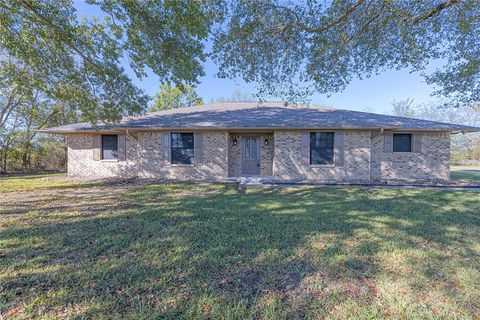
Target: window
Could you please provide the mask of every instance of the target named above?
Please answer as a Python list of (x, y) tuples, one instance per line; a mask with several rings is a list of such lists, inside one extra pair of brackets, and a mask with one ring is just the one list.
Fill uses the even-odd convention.
[(412, 150), (412, 135), (410, 134), (393, 134), (393, 152), (411, 152)]
[(172, 154), (171, 161), (172, 164), (192, 164), (194, 157), (194, 133), (172, 133), (171, 136), (171, 156)]
[(118, 136), (116, 135), (102, 135), (102, 159), (118, 159)]
[(333, 164), (334, 152), (334, 132), (311, 132), (310, 135), (310, 164)]

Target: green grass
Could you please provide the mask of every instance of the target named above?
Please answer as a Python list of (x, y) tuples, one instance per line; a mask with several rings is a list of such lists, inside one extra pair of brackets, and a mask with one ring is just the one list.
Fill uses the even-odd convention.
[[(480, 167), (472, 166), (451, 166), (451, 170), (450, 177), (452, 179), (459, 179), (476, 180), (480, 180)], [(471, 173), (463, 172), (454, 172), (457, 171), (472, 171)]]
[(65, 174), (53, 174), (49, 175), (39, 174), (34, 174), (32, 175), (18, 175), (0, 176), (0, 192), (10, 192), (25, 191), (35, 189), (42, 189), (57, 188), (78, 186), (78, 183), (71, 182), (64, 180)]
[(0, 199), (1, 234), (0, 238), (0, 313), (9, 318), (126, 318), (247, 319), (324, 318), (328, 319), (377, 318), (411, 319), (418, 318), (471, 318), (480, 314), (480, 193), (476, 191), (455, 191), (423, 189), (341, 188), (298, 188), (238, 191), (230, 185), (161, 185), (71, 189), (39, 190), (36, 195), (25, 199), (12, 192), (9, 199)]
[(66, 179), (66, 173), (59, 173), (57, 174), (51, 174), (47, 175), (43, 174), (19, 175), (14, 175), (0, 176), (0, 192), (14, 192), (34, 190), (45, 189), (66, 189), (74, 187), (80, 188), (83, 187), (87, 187), (100, 186), (102, 183), (88, 184), (70, 181)]
[(476, 180), (480, 180), (480, 171), (477, 175), (477, 173), (473, 173), (455, 172), (451, 172), (450, 174), (450, 178), (453, 179), (461, 179)]

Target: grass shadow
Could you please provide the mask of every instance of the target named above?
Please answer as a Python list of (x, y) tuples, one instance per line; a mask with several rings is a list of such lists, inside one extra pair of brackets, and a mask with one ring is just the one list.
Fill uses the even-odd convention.
[[(133, 188), (123, 193), (73, 198), (68, 202), (58, 193), (40, 206), (26, 204), (22, 214), (3, 224), (1, 258), (3, 290), (0, 294), (3, 309), (12, 310), (21, 306), (26, 314), (58, 315), (65, 305), (69, 315), (122, 317), (245, 318), (282, 318), (374, 316), (388, 312), (395, 316), (472, 315), (479, 306), (471, 300), (480, 294), (468, 277), (478, 278), (478, 247), (480, 220), (478, 215), (479, 193), (458, 191), (343, 188), (314, 189), (296, 188), (239, 192), (231, 186), (213, 185), (182, 185), (166, 184)], [(449, 301), (434, 302), (434, 297), (424, 297), (439, 280), (439, 272), (448, 280), (447, 285), (434, 287), (434, 293)], [(470, 299), (462, 299), (462, 286), (471, 289)], [(397, 286), (406, 292), (398, 292), (390, 286)], [(425, 283), (423, 287), (414, 286), (417, 282)]]

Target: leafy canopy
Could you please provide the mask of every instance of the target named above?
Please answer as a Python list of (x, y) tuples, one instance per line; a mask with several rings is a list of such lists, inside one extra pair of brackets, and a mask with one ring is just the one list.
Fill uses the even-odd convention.
[(420, 1), (415, 0), (395, 1), (373, 0), (319, 1), (233, 0), (225, 26), (216, 32), (213, 57), (220, 67), (220, 75), (224, 77), (241, 77), (246, 80), (258, 82), (260, 92), (268, 95), (306, 97), (314, 91), (327, 94), (343, 90), (354, 77), (363, 78), (377, 74), (386, 69), (407, 68), (412, 71), (424, 70), (429, 62), (436, 60), (445, 67), (425, 76), (428, 82), (439, 86), (438, 94), (447, 96), (460, 103), (473, 104), (480, 102), (480, 2), (476, 0), (442, 0)]
[(177, 108), (187, 107), (191, 107), (196, 105), (203, 104), (203, 100), (199, 97), (193, 88), (189, 86), (172, 86), (169, 84), (163, 84), (159, 91), (155, 96), (150, 111), (156, 111), (172, 109)]
[[(12, 90), (25, 91), (32, 89), (40, 91), (54, 101), (77, 111), (84, 121), (118, 121), (122, 115), (139, 113), (146, 109), (149, 97), (133, 83), (120, 65), (127, 60), (137, 76), (143, 78), (150, 69), (163, 83), (194, 86), (204, 74), (203, 65), (209, 53), (218, 66), (220, 77), (239, 77), (249, 82), (258, 82), (259, 96), (274, 96), (297, 101), (307, 98), (314, 91), (327, 94), (343, 90), (354, 77), (369, 77), (387, 69), (407, 68), (412, 71), (424, 71), (429, 62), (436, 60), (445, 67), (425, 75), (427, 82), (438, 85), (438, 94), (462, 104), (479, 104), (480, 91), (480, 0), (442, 0), (420, 1), (347, 0), (343, 1), (311, 0), (296, 1), (254, 0), (155, 0), (135, 1), (107, 0), (87, 0), (88, 4), (100, 10), (100, 18), (79, 18), (72, 0), (0, 0), (0, 63), (15, 65), (0, 75), (0, 89), (6, 101)], [(211, 40), (213, 44), (212, 52), (207, 52), (204, 45)]]
[(205, 58), (204, 45), (216, 16), (218, 3), (214, 1), (180, 0), (170, 1), (147, 1), (87, 0), (88, 4), (99, 7), (105, 16), (101, 19), (79, 19), (72, 1), (8, 0), (0, 0), (0, 59), (14, 59), (34, 73), (42, 75), (32, 80), (34, 86), (57, 100), (67, 101), (81, 112), (83, 119), (94, 122), (99, 120), (116, 121), (123, 115), (138, 113), (145, 110), (149, 97), (133, 83), (120, 65), (122, 60), (127, 59), (138, 77), (144, 77), (149, 68), (164, 82), (195, 84), (204, 73), (202, 65)]

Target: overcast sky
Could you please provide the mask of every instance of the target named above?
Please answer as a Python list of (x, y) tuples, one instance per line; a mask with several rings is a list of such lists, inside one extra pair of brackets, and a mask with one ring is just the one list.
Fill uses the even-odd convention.
[[(336, 108), (383, 113), (389, 113), (392, 107), (390, 102), (410, 98), (414, 99), (415, 104), (426, 103), (435, 99), (430, 95), (435, 88), (426, 84), (419, 73), (410, 74), (407, 70), (390, 70), (369, 79), (359, 80), (353, 80), (344, 91), (328, 97), (326, 95), (316, 94), (311, 97), (311, 105), (318, 105)], [(207, 61), (205, 65), (206, 75), (200, 79), (200, 83), (196, 90), (206, 103), (222, 97), (229, 98), (235, 91), (239, 91), (243, 94), (248, 95), (256, 92), (255, 84), (247, 84), (240, 79), (220, 79), (216, 77), (217, 68), (212, 61)], [(157, 91), (160, 85), (158, 77), (151, 72), (148, 77), (141, 80), (137, 79), (129, 67), (128, 62), (124, 61), (123, 66), (136, 85), (142, 88), (152, 97)], [(80, 0), (75, 1), (79, 16), (101, 16), (102, 12), (97, 8), (86, 4)], [(433, 62), (430, 67), (433, 71), (436, 66)]]

